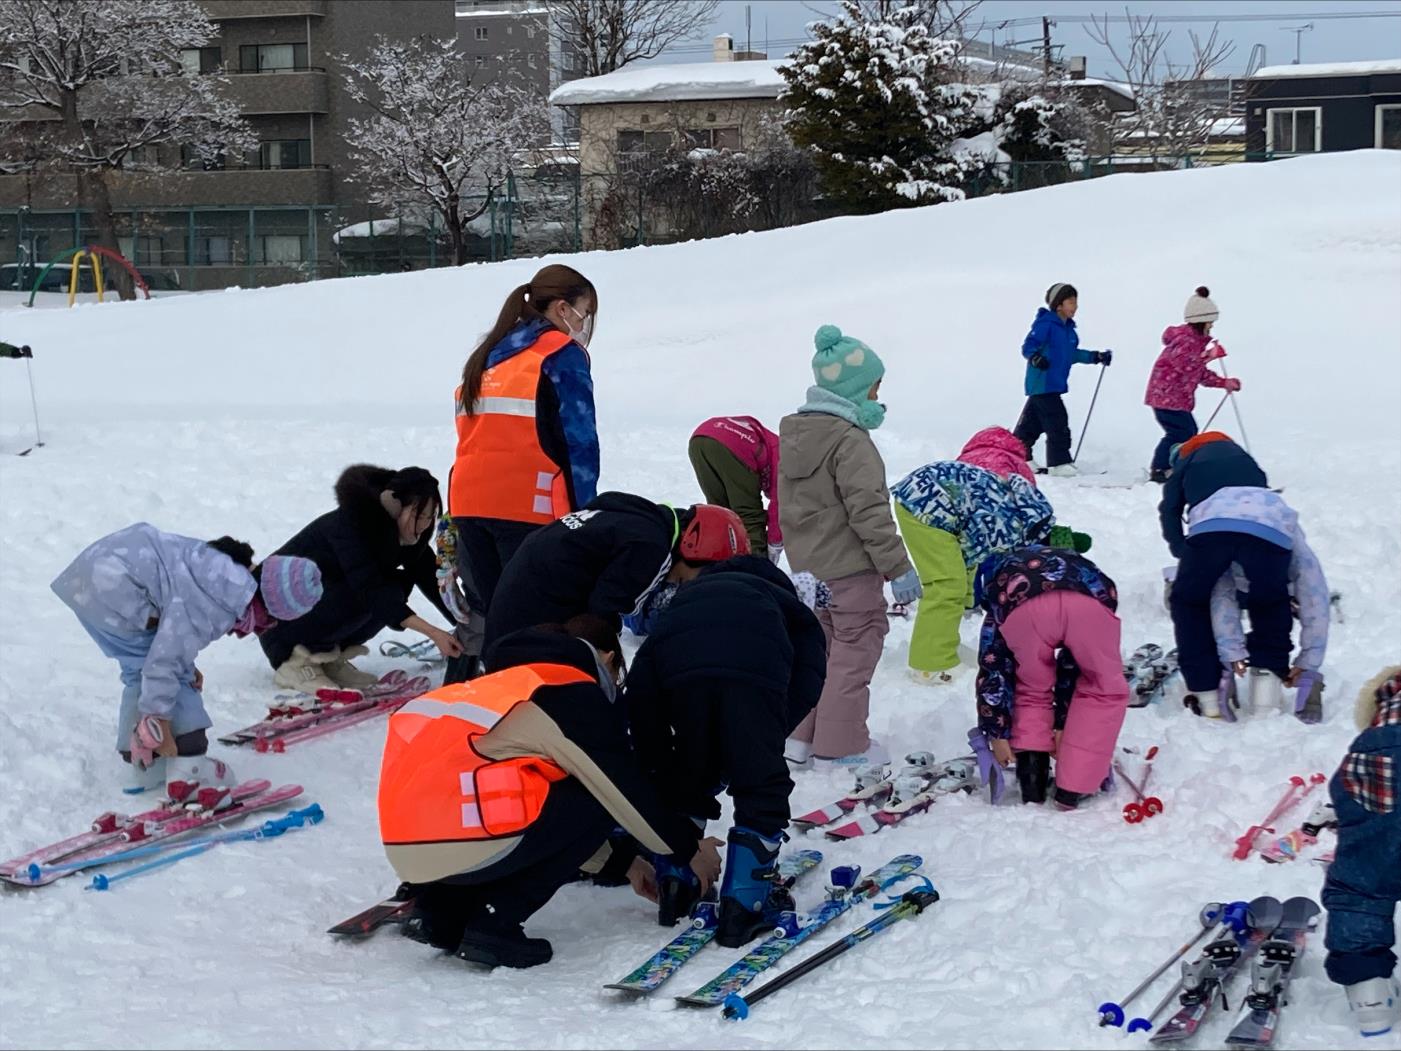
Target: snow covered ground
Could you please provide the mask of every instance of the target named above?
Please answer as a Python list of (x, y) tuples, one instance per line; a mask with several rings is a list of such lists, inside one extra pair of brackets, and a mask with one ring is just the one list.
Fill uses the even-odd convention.
[[(1144, 465), (1159, 434), (1141, 397), (1160, 334), (1196, 284), (1210, 285), (1253, 450), (1297, 510), (1345, 608), (1327, 653), (1327, 721), (1312, 729), (1282, 716), (1226, 726), (1192, 718), (1173, 699), (1129, 715), (1121, 743), (1163, 748), (1154, 779), (1168, 811), (1136, 828), (1119, 820), (1120, 797), (1068, 814), (954, 798), (892, 832), (842, 845), (812, 841), (832, 862), (876, 866), (898, 851), (921, 852), (943, 901), (759, 1007), (744, 1024), (601, 991), (665, 940), (644, 903), (626, 891), (568, 887), (530, 925), (555, 943), (555, 962), (531, 973), (481, 972), (386, 932), (367, 944), (338, 944), (322, 930), (394, 887), (377, 840), (374, 803), (382, 723), (274, 756), (232, 755), (240, 776), (301, 782), (328, 820), (275, 842), (232, 845), (103, 894), (84, 893), (79, 880), (0, 896), (0, 1039), (4, 1046), (300, 1047), (489, 1046), (1118, 1047), (1126, 1037), (1095, 1026), (1095, 1005), (1120, 995), (1185, 938), (1205, 900), (1319, 893), (1321, 867), (1230, 861), (1231, 841), (1271, 806), (1291, 773), (1332, 772), (1353, 732), (1349, 710), (1359, 684), (1398, 654), (1401, 478), (1401, 155), (1369, 152), (1208, 170), (1136, 175), (759, 235), (579, 257), (602, 297), (594, 354), (606, 486), (684, 502), (699, 498), (684, 452), (690, 428), (711, 413), (749, 412), (773, 423), (803, 398), (814, 328), (834, 322), (875, 346), (887, 362), (888, 425), (877, 435), (893, 479), (929, 459), (952, 457), (975, 428), (1014, 421), (1022, 401), (1019, 344), (1047, 285), (1065, 279), (1078, 285), (1083, 345), (1115, 349), (1081, 458), (1125, 473)], [(0, 339), (32, 344), (45, 448), (0, 465), (0, 857), (72, 830), (119, 800), (111, 736), (118, 692), (115, 666), (101, 657), (47, 584), (84, 544), (137, 518), (198, 537), (233, 532), (265, 553), (330, 504), (333, 478), (348, 462), (423, 463), (445, 479), (453, 450), (451, 395), (465, 353), (533, 263), (520, 262), (58, 311), (0, 311)], [(1126, 647), (1172, 637), (1162, 604), (1155, 486), (1111, 490), (1052, 478), (1044, 483), (1061, 519), (1096, 536), (1092, 555), (1120, 584)], [(873, 726), (895, 749), (961, 755), (973, 714), (971, 671), (940, 693), (904, 679), (909, 625), (896, 622), (874, 685)], [(1323, 977), (1320, 935), (1300, 967), (1280, 1046), (1331, 1049), (1355, 1044), (1342, 995)], [(201, 660), (218, 731), (254, 720), (272, 689), (255, 643), (224, 640)], [(0, 452), (18, 452), (34, 438), (21, 364), (0, 361)], [(831, 800), (847, 786), (841, 774), (799, 774), (794, 812)], [(686, 993), (730, 960), (710, 949), (668, 992)], [(1077, 368), (1068, 405), (1077, 434), (1096, 378)], [(1201, 1046), (1220, 1045), (1227, 1027), (1218, 1019)]]

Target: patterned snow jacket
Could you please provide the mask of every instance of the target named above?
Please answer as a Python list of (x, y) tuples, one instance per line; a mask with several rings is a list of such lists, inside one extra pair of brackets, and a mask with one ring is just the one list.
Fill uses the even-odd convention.
[(1224, 378), (1210, 369), (1204, 355), (1212, 337), (1197, 332), (1189, 323), (1166, 328), (1161, 336), (1164, 347), (1152, 369), (1145, 395), (1145, 404), (1155, 409), (1183, 411), (1192, 411), (1195, 406), (1195, 391), (1198, 386), (1224, 388)]
[[(1052, 591), (1074, 591), (1092, 597), (1113, 612), (1117, 610), (1117, 586), (1092, 561), (1071, 551), (1041, 547), (1025, 547), (991, 557), (979, 567), (975, 583), (975, 599), (987, 612), (980, 634), (979, 659), (976, 693), (979, 728), (990, 738), (1009, 739), (1011, 734), (1016, 682), (1016, 660), (1000, 630), (1009, 615), (1028, 600)], [(1060, 728), (1079, 670), (1071, 653), (1063, 647), (1057, 659), (1056, 724)]]
[(960, 462), (987, 469), (1004, 478), (1015, 474), (1024, 478), (1034, 486), (1037, 479), (1026, 458), (1026, 447), (1011, 431), (999, 426), (991, 426), (976, 432), (965, 445), (956, 459)]
[(1042, 542), (1055, 522), (1053, 510), (1045, 495), (1017, 475), (1004, 479), (990, 470), (955, 461), (938, 461), (917, 469), (893, 486), (892, 494), (897, 502), (920, 522), (958, 537), (966, 567), (975, 568), (994, 552)]
[(1401, 769), (1401, 665), (1387, 669), (1365, 686), (1359, 699), (1359, 723), (1370, 713), (1370, 719), (1360, 735), (1353, 740), (1335, 778), (1334, 791), (1340, 785), (1354, 801), (1373, 814), (1389, 814), (1396, 811), (1399, 773)]

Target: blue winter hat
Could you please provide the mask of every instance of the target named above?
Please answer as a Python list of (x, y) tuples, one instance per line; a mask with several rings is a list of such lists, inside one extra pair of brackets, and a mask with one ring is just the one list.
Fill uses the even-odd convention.
[(836, 325), (822, 325), (814, 335), (816, 351), (811, 361), (816, 385), (860, 406), (868, 400), (867, 396), (871, 387), (885, 375), (885, 366), (877, 354), (863, 342), (844, 335)]
[(259, 573), (260, 579), (259, 590), (269, 614), (279, 621), (294, 620), (308, 613), (322, 597), (323, 587), (319, 567), (311, 559), (295, 556), (271, 555), (262, 562)]

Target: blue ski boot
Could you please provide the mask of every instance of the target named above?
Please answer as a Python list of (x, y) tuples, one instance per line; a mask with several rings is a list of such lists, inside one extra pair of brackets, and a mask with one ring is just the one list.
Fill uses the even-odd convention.
[(653, 861), (658, 891), (658, 921), (660, 926), (671, 927), (688, 917), (701, 895), (700, 881), (688, 865), (675, 865), (668, 856), (654, 855)]
[(760, 933), (773, 930), (780, 921), (782, 913), (794, 911), (795, 905), (789, 889), (777, 881), (776, 862), (781, 839), (767, 839), (751, 829), (736, 827), (729, 830), (727, 854), (720, 893), (720, 902), (716, 942), (731, 949), (745, 945)]

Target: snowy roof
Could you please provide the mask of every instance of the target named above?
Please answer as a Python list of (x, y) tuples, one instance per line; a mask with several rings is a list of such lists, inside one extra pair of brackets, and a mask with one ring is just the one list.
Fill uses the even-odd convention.
[(1078, 86), (1093, 87), (1102, 87), (1112, 91), (1132, 101), (1135, 99), (1132, 87), (1124, 83), (1094, 78), (1082, 78), (1078, 79), (1064, 78), (1053, 82), (1059, 87), (1074, 87)]
[(776, 98), (786, 85), (778, 72), (783, 60), (707, 62), (631, 66), (608, 74), (571, 81), (557, 88), (550, 96), (551, 104), (567, 106), (606, 103), (647, 102), (749, 98)]
[(1351, 76), (1374, 74), (1401, 73), (1401, 58), (1383, 60), (1327, 63), (1279, 65), (1264, 67), (1255, 72), (1249, 79), (1265, 79)]

